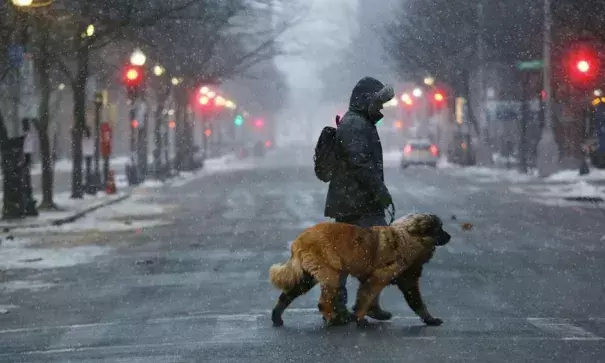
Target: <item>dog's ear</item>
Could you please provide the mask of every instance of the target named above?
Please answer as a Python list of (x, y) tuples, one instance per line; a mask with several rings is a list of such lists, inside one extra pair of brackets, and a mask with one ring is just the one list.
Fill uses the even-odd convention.
[(437, 216), (433, 214), (409, 214), (404, 220), (405, 228), (408, 233), (412, 235), (429, 235), (442, 227), (442, 223), (441, 219)]

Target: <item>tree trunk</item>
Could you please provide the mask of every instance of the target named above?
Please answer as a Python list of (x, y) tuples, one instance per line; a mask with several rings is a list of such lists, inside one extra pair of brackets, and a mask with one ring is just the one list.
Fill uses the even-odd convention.
[(71, 197), (79, 199), (83, 198), (82, 178), (82, 137), (86, 122), (86, 83), (88, 76), (89, 49), (87, 45), (82, 45), (78, 47), (77, 60), (77, 73), (75, 81), (73, 85), (74, 101), (74, 124), (72, 132), (72, 158), (73, 162), (72, 173), (72, 193)]
[(463, 79), (464, 96), (466, 97), (468, 106), (467, 108), (469, 121), (473, 127), (473, 128), (478, 138), (481, 136), (477, 119), (472, 106), (471, 100), (470, 81), (470, 73), (468, 70), (464, 70)]
[(39, 108), (39, 119), (34, 124), (37, 129), (39, 138), (42, 169), (41, 183), (42, 185), (42, 200), (39, 208), (48, 210), (57, 209), (57, 207), (54, 203), (53, 198), (53, 186), (54, 182), (53, 167), (50, 143), (48, 132), (50, 121), (50, 100), (51, 96), (50, 73), (50, 58), (48, 46), (48, 41), (49, 33), (44, 29), (40, 32), (39, 45), (39, 52), (36, 58), (36, 67), (38, 74), (41, 97)]
[(154, 136), (154, 145), (155, 145), (153, 154), (154, 160), (154, 169), (155, 177), (159, 178), (161, 174), (161, 166), (162, 144), (162, 135), (161, 133), (163, 121), (164, 104), (167, 98), (168, 94), (166, 91), (166, 93), (162, 93), (158, 99), (158, 105), (156, 109), (155, 115)]
[[(174, 169), (179, 172), (184, 170), (185, 163), (186, 147), (185, 143), (186, 137), (185, 138), (186, 128), (186, 107), (187, 109), (186, 97), (182, 94), (186, 92), (181, 88), (175, 89), (176, 113), (176, 136), (174, 141), (176, 150)], [(184, 98), (186, 102), (182, 102)]]

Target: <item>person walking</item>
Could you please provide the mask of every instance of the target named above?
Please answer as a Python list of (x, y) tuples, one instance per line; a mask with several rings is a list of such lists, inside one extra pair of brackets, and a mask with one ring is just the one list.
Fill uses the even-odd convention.
[[(352, 91), (348, 110), (341, 119), (337, 117), (337, 125), (334, 138), (334, 151), (335, 159), (325, 206), (325, 216), (334, 219), (338, 222), (356, 225), (361, 227), (386, 226), (385, 209), (392, 205), (392, 197), (384, 182), (383, 161), (383, 153), (380, 138), (375, 124), (383, 118), (382, 112), (383, 104), (394, 98), (394, 91), (392, 87), (384, 84), (372, 77), (364, 77), (358, 81)], [(339, 283), (338, 301), (334, 303), (337, 312), (346, 312), (347, 297), (346, 284), (347, 275), (343, 275)], [(366, 315), (377, 320), (390, 320), (392, 313), (381, 309), (378, 295)]]

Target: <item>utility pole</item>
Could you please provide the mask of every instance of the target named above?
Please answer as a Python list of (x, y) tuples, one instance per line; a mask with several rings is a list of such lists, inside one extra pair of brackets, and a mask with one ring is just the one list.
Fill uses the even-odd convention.
[(541, 176), (546, 176), (555, 170), (556, 166), (555, 158), (558, 154), (552, 129), (553, 111), (553, 103), (552, 84), (551, 80), (552, 74), (551, 54), (552, 44), (552, 27), (551, 0), (544, 0), (544, 10), (543, 45), (543, 86), (545, 93), (544, 112), (545, 116), (545, 120), (541, 138), (538, 147), (538, 160), (542, 160), (538, 164), (538, 168)]
[(486, 92), (485, 81), (485, 50), (484, 31), (485, 27), (484, 25), (485, 21), (484, 12), (484, 0), (479, 0), (477, 12), (478, 16), (477, 49), (478, 47), (478, 72), (479, 94), (478, 101), (479, 99), (479, 122), (481, 135), (476, 135), (481, 138), (480, 145), (483, 145), (484, 152), (488, 152), (487, 158), (483, 160), (491, 160), (491, 148), (489, 148), (488, 135), (488, 125), (486, 124), (485, 109)]

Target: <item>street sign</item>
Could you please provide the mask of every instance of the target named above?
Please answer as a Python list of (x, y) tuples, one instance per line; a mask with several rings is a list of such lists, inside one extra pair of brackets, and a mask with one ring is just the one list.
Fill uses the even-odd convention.
[(532, 61), (527, 61), (519, 62), (516, 64), (516, 68), (520, 70), (532, 70), (541, 69), (544, 65), (544, 64), (543, 60), (530, 60)]

